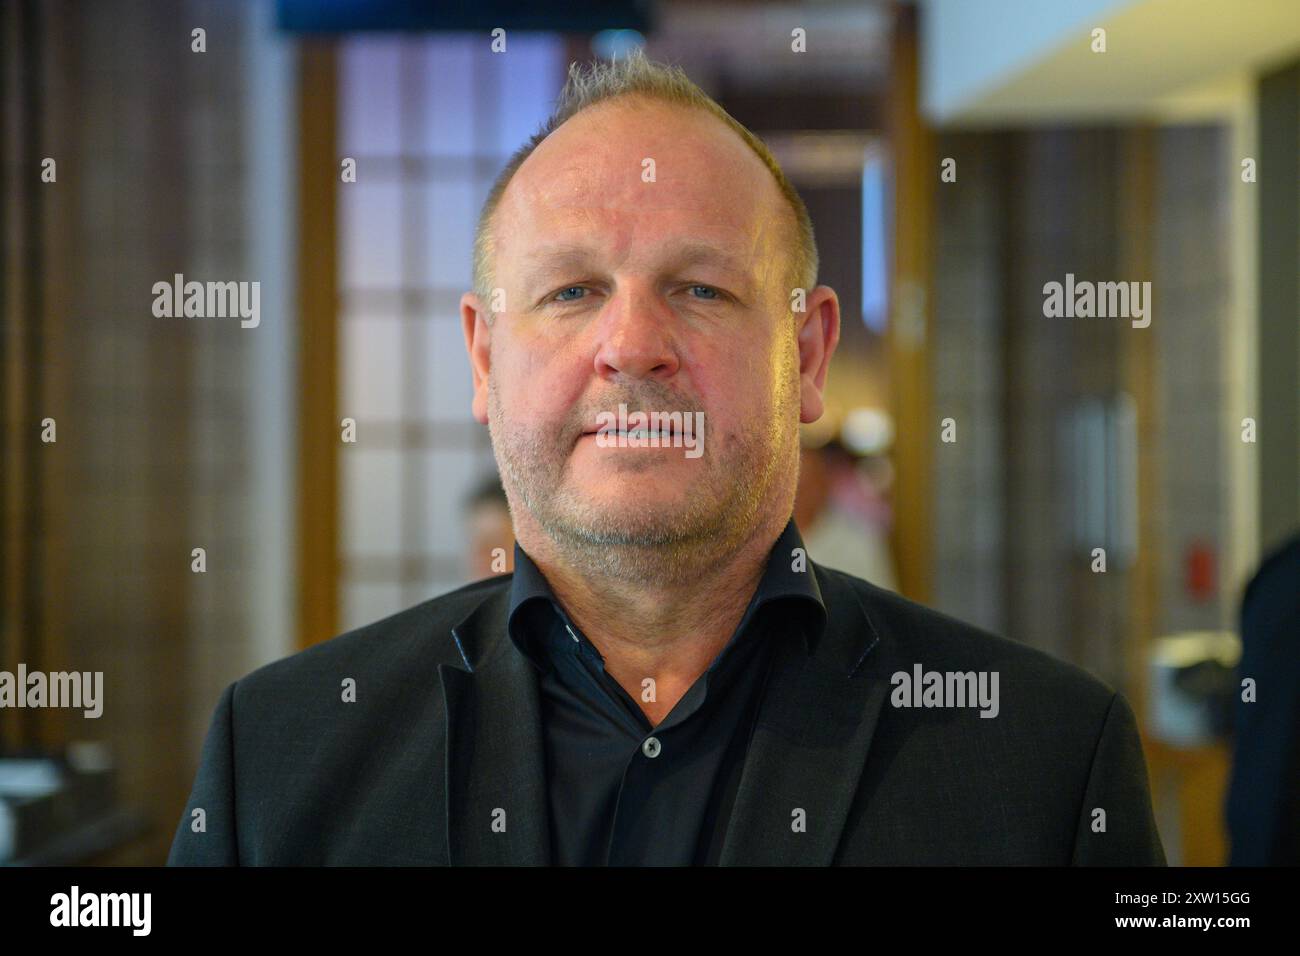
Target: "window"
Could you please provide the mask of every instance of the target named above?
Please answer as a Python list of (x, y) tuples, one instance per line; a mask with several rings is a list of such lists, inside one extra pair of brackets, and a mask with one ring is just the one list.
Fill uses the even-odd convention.
[(495, 55), (482, 34), (360, 35), (341, 42), (339, 154), (357, 160), (356, 183), (339, 183), (340, 416), (357, 421), (356, 443), (345, 445), (341, 454), (342, 625), (348, 630), (454, 588), (468, 581), (462, 502), (472, 485), (495, 468), (488, 432), (470, 417), (471, 379), (459, 318), (459, 298), (472, 284), (472, 245), (475, 220), (492, 183), (511, 153), (537, 131), (552, 109), (565, 75), (564, 38), (551, 34), (512, 35), (507, 53)]

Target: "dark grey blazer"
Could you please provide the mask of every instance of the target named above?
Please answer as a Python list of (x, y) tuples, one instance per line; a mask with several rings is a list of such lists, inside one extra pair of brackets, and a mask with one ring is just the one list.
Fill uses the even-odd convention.
[[(811, 564), (827, 607), (828, 627), (810, 657), (800, 640), (781, 642), (758, 717), (721, 858), (723, 865), (1017, 864), (1165, 865), (1133, 712), (1123, 698), (1079, 668), (934, 612), (844, 573)], [(217, 704), (188, 806), (178, 825), (168, 862), (172, 865), (545, 865), (551, 858), (537, 679), (505, 632), (510, 577), (502, 576), (470, 585), (256, 670), (226, 688)], [(926, 671), (997, 671), (1000, 713), (983, 719), (977, 709), (895, 707), (891, 675), (920, 663)], [(343, 684), (355, 680), (355, 702), (343, 702)]]

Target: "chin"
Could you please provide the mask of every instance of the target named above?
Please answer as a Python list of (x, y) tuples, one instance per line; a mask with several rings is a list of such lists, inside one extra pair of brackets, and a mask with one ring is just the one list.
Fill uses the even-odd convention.
[(639, 513), (684, 513), (688, 508), (691, 498), (683, 482), (630, 481), (596, 483), (577, 490), (577, 497), (582, 500), (587, 508), (627, 520), (631, 515)]
[(682, 501), (659, 502), (642, 496), (636, 501), (621, 500), (612, 504), (588, 497), (581, 507), (564, 515), (562, 520), (571, 529), (578, 532), (577, 536), (602, 541), (610, 545), (620, 544), (649, 546), (678, 538), (686, 521), (688, 510)]

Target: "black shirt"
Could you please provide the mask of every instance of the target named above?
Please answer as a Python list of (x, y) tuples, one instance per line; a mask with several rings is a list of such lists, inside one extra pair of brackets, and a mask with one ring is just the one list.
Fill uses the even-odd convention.
[(517, 544), (508, 625), (510, 638), (538, 669), (545, 746), (553, 865), (688, 865), (717, 863), (742, 770), (755, 716), (776, 642), (798, 640), (807, 654), (825, 629), (825, 607), (793, 519), (775, 543), (757, 589), (729, 643), (658, 725), (652, 725), (637, 703), (605, 669), (602, 656), (569, 617), (535, 564)]

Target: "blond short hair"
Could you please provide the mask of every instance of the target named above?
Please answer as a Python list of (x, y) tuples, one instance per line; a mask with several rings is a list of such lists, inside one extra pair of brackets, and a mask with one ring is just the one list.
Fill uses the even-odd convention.
[(499, 202), (516, 171), (543, 140), (574, 115), (600, 102), (618, 97), (638, 94), (664, 102), (705, 110), (734, 130), (769, 169), (793, 214), (795, 236), (786, 288), (810, 290), (816, 286), (819, 260), (811, 219), (802, 200), (765, 144), (691, 81), (681, 68), (651, 61), (638, 49), (621, 60), (597, 61), (584, 68), (581, 63), (573, 62), (554, 111), (538, 132), (511, 156), (488, 194), (479, 217), (474, 238), (473, 267), (474, 290), (485, 305), (491, 301), (494, 216)]

